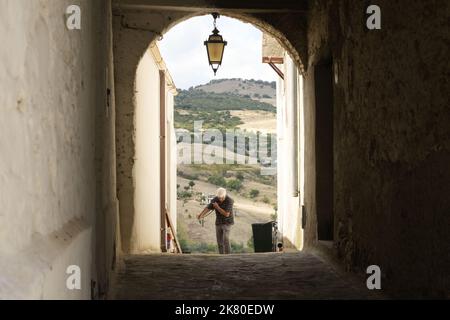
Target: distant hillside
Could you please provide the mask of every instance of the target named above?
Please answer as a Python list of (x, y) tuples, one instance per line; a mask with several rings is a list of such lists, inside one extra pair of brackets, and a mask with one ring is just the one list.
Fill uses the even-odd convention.
[(241, 96), (262, 102), (268, 103), (276, 107), (276, 82), (270, 82), (259, 80), (246, 80), (233, 78), (235, 79), (225, 79), (213, 80), (207, 84), (198, 86), (190, 90), (200, 90), (211, 93), (229, 93)]
[(267, 111), (275, 113), (277, 109), (271, 104), (252, 99), (247, 96), (243, 96), (226, 92), (222, 93), (204, 92), (206, 91), (194, 89), (195, 90), (182, 90), (175, 98), (175, 106), (176, 110), (197, 111), (208, 111), (206, 112), (215, 111), (240, 110), (258, 110)]
[(264, 118), (268, 120), (272, 119), (276, 120), (276, 108), (274, 104), (265, 101), (276, 101), (276, 84), (262, 81), (234, 79), (213, 80), (210, 83), (185, 90), (180, 90), (178, 95), (175, 98), (175, 110), (174, 115), (176, 128), (182, 128), (191, 131), (193, 130), (194, 121), (203, 121), (203, 128), (216, 128), (220, 130), (233, 129), (242, 125), (248, 125), (249, 120), (242, 121), (242, 114), (237, 115), (236, 112), (244, 112), (243, 117), (248, 116), (247, 112), (253, 112), (252, 119), (260, 116), (257, 112), (266, 111)]

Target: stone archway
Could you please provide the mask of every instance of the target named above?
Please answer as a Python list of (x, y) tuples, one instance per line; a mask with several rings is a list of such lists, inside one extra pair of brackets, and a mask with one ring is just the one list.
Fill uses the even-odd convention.
[(190, 18), (215, 12), (252, 24), (273, 36), (285, 48), (301, 71), (305, 71), (305, 64), (308, 60), (307, 55), (306, 24), (306, 9), (304, 5), (298, 5), (297, 9), (284, 10), (265, 8), (260, 9), (248, 8), (231, 8), (224, 5), (224, 8), (184, 8), (182, 2), (169, 8), (159, 6), (141, 5), (137, 4), (144, 1), (116, 1), (113, 10), (114, 60), (116, 111), (117, 186), (117, 192), (119, 200), (120, 224), (122, 249), (125, 253), (133, 251), (133, 246), (131, 238), (134, 221), (134, 192), (133, 169), (135, 161), (135, 115), (136, 106), (135, 85), (137, 67), (143, 55), (152, 43), (177, 24)]

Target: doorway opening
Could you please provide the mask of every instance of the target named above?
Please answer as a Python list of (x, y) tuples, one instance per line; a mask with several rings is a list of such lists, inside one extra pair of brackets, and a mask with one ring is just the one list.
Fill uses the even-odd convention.
[(316, 192), (318, 240), (323, 241), (333, 241), (334, 237), (333, 187), (334, 184), (333, 153), (333, 65), (331, 59), (315, 66), (314, 74), (315, 78), (316, 131), (316, 144), (315, 148), (316, 152)]
[(228, 196), (234, 200), (233, 215), (234, 224), (231, 229), (230, 239), (231, 253), (252, 253), (255, 249), (252, 225), (277, 221), (277, 83), (279, 76), (268, 64), (263, 64), (263, 32), (253, 26), (223, 15), (218, 21), (218, 27), (228, 45), (225, 49), (222, 65), (215, 76), (208, 64), (207, 53), (203, 43), (212, 29), (212, 18), (208, 15), (189, 19), (172, 28), (158, 44), (178, 91), (174, 99), (174, 110), (171, 116), (177, 139), (177, 215), (176, 220), (178, 238), (184, 253), (217, 253), (216, 214), (213, 210), (200, 220), (196, 217), (215, 197), (217, 188), (226, 188)]
[[(118, 6), (115, 21), (115, 47), (117, 166), (117, 190), (119, 201), (119, 214), (121, 247), (124, 253), (141, 254), (157, 252), (179, 252), (184, 250), (174, 250), (174, 238), (183, 227), (178, 222), (178, 209), (190, 201), (197, 201), (200, 208), (221, 184), (260, 211), (266, 206), (268, 217), (263, 222), (276, 220), (284, 248), (303, 249), (302, 206), (304, 202), (306, 140), (301, 136), (305, 131), (303, 109), (303, 69), (298, 52), (281, 32), (259, 19), (232, 11), (229, 16), (252, 23), (273, 38), (274, 48), (267, 39), (247, 50), (238, 50), (236, 59), (226, 58), (232, 49), (233, 38), (227, 27), (219, 23), (220, 32), (228, 42), (222, 66), (215, 81), (211, 81), (212, 71), (209, 67), (206, 49), (203, 44), (212, 30), (212, 19), (208, 14), (206, 27), (196, 29), (197, 39), (187, 35), (183, 25), (199, 18), (208, 12), (186, 12), (182, 10), (162, 11), (157, 8), (138, 13), (131, 8)], [(190, 67), (199, 59), (210, 78), (196, 83), (184, 85), (172, 74)], [(166, 64), (164, 48), (157, 48), (178, 26), (180, 38), (171, 52), (180, 55), (175, 61), (183, 61), (175, 67)], [(272, 74), (276, 81), (251, 76), (253, 69), (245, 70), (246, 63), (242, 63), (249, 54), (249, 49), (259, 51), (256, 62)], [(238, 249), (251, 246), (252, 227), (247, 223), (247, 237), (234, 245)], [(231, 92), (209, 92), (202, 86), (215, 87), (230, 83), (235, 85)], [(238, 62), (237, 69), (246, 74), (225, 75), (229, 62)], [(204, 229), (196, 219), (197, 209), (183, 212), (199, 228)], [(209, 103), (210, 108), (204, 108), (198, 95), (206, 93), (215, 103)], [(250, 134), (256, 123), (267, 123), (259, 130), (267, 134), (259, 138), (257, 134)], [(276, 121), (276, 134), (269, 133), (268, 114)], [(245, 108), (232, 108), (226, 104), (231, 100), (239, 102), (246, 101)], [(265, 199), (264, 188), (272, 188), (276, 200)], [(259, 185), (247, 188), (245, 182), (256, 177), (261, 180)], [(259, 113), (266, 112), (265, 116), (244, 116), (243, 112), (255, 111), (255, 104)], [(216, 169), (207, 175), (197, 173), (203, 166)], [(201, 183), (212, 185), (214, 189), (204, 192), (198, 189)], [(238, 127), (245, 133), (229, 136), (227, 131)], [(187, 50), (189, 44), (198, 47), (201, 52), (196, 54)], [(187, 141), (188, 151), (180, 156), (178, 151)], [(201, 73), (199, 68), (189, 71), (190, 78)], [(214, 228), (214, 214), (205, 222)], [(275, 96), (259, 90), (272, 90), (276, 90)], [(178, 183), (178, 171), (186, 177)], [(276, 107), (270, 105), (265, 99), (275, 100)], [(186, 167), (178, 170), (179, 161)], [(236, 205), (238, 220), (241, 209)], [(245, 93), (251, 87), (257, 92)], [(230, 152), (234, 161), (228, 163)], [(184, 102), (184, 108), (174, 106)], [(210, 238), (215, 243), (214, 232)], [(223, 118), (227, 123), (228, 127), (223, 125)], [(186, 153), (189, 160), (184, 162)]]

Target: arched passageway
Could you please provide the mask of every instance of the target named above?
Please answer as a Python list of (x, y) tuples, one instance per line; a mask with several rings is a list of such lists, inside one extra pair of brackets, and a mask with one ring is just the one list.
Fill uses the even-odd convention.
[[(314, 168), (315, 161), (308, 162), (304, 156), (304, 152), (311, 152), (315, 143), (314, 121), (305, 125), (305, 119), (313, 119), (312, 110), (305, 111), (303, 100), (303, 78), (306, 70), (305, 64), (308, 60), (306, 45), (306, 7), (300, 3), (288, 13), (284, 10), (261, 8), (222, 9), (218, 8), (190, 9), (174, 6), (162, 8), (156, 5), (148, 5), (138, 6), (127, 3), (117, 3), (113, 9), (114, 15), (114, 52), (116, 96), (117, 160), (118, 169), (117, 174), (120, 221), (121, 249), (124, 254), (139, 254), (152, 247), (154, 252), (158, 252), (158, 246), (146, 245), (146, 234), (151, 233), (151, 237), (156, 239), (159, 233), (161, 251), (165, 251), (167, 194), (163, 194), (167, 185), (167, 170), (164, 160), (151, 176), (160, 181), (159, 190), (152, 190), (153, 198), (146, 196), (152, 209), (142, 210), (139, 198), (139, 179), (145, 178), (145, 173), (138, 175), (139, 163), (143, 158), (139, 155), (139, 110), (144, 109), (140, 104), (143, 89), (139, 84), (140, 69), (149, 46), (162, 37), (172, 27), (193, 17), (217, 11), (223, 16), (228, 16), (253, 24), (276, 39), (287, 53), (286, 63), (289, 69), (282, 84), (283, 90), (289, 92), (283, 124), (289, 124), (289, 131), (285, 139), (291, 143), (286, 156), (290, 159), (286, 164), (286, 179), (280, 183), (289, 185), (280, 196), (288, 200), (289, 206), (283, 208), (290, 217), (284, 219), (286, 227), (285, 245), (295, 249), (303, 248), (303, 230), (306, 226), (306, 219), (301, 216), (308, 210), (313, 216), (315, 191), (301, 167)], [(151, 143), (153, 151), (153, 159), (144, 160), (150, 162), (157, 158), (167, 154), (164, 148), (158, 150), (158, 144), (156, 140)], [(157, 127), (158, 108), (155, 103), (153, 122), (148, 127)], [(167, 106), (160, 108), (159, 117), (166, 118)], [(303, 193), (306, 189), (311, 190), (308, 201)], [(310, 205), (310, 209), (301, 209), (306, 202)], [(149, 216), (149, 210), (152, 218), (142, 219), (143, 214)], [(300, 128), (306, 138), (300, 140)], [(149, 232), (149, 223), (153, 224), (153, 231)], [(300, 179), (306, 185), (300, 189)], [(285, 32), (290, 29), (296, 29), (295, 33)], [(143, 73), (150, 74), (151, 70), (147, 68)], [(276, 257), (268, 255), (263, 258), (272, 259)], [(166, 139), (169, 134), (161, 133)], [(139, 225), (146, 225), (146, 231)], [(332, 159), (332, 154), (328, 154), (328, 159)], [(313, 220), (310, 225), (315, 228)], [(165, 123), (161, 119), (159, 124)], [(158, 82), (155, 76), (154, 83)], [(333, 229), (329, 222), (328, 227)], [(130, 257), (131, 261), (136, 258)]]
[[(138, 180), (144, 176), (134, 173), (142, 157), (137, 157), (139, 135), (137, 131), (138, 122), (136, 116), (138, 110), (143, 110), (139, 106), (140, 97), (142, 92), (136, 79), (143, 57), (152, 43), (162, 37), (170, 28), (195, 16), (203, 15), (214, 10), (209, 8), (187, 10), (183, 7), (175, 6), (163, 9), (156, 5), (144, 5), (145, 9), (135, 5), (118, 3), (114, 8), (115, 62), (117, 129), (117, 162), (119, 170), (117, 172), (122, 248), (125, 253), (138, 253), (144, 249), (142, 237), (139, 230), (140, 209), (135, 207), (139, 205), (138, 194)], [(267, 13), (267, 9), (249, 10), (244, 8), (240, 10), (229, 10), (223, 9), (217, 10), (224, 15), (236, 18), (252, 24), (275, 37), (282, 46), (288, 51), (293, 63), (292, 68), (296, 70), (292, 76), (291, 91), (302, 90), (299, 79), (304, 69), (303, 62), (307, 60), (305, 49), (306, 38), (304, 28), (290, 40), (274, 26), (271, 20), (275, 17)], [(156, 199), (162, 199), (159, 205), (152, 206), (153, 216), (152, 220), (156, 231), (161, 225), (160, 246), (164, 252), (165, 227), (166, 195), (161, 190), (165, 190), (167, 185), (167, 170), (153, 166), (156, 170), (152, 176), (156, 180), (160, 179), (160, 191), (152, 191)], [(301, 6), (289, 15), (292, 23), (306, 23), (305, 9)], [(301, 229), (301, 218), (299, 213), (291, 212), (297, 221), (293, 232), (298, 233)], [(167, 150), (163, 148), (158, 153), (156, 141), (154, 141), (153, 155), (157, 157), (165, 154)], [(154, 119), (158, 117), (167, 118), (165, 107), (158, 112), (155, 108)], [(300, 104), (300, 97), (295, 94), (297, 100), (290, 105), (289, 109), (298, 109)], [(289, 192), (294, 195), (293, 201), (300, 202), (297, 189)], [(150, 127), (156, 127), (166, 120), (156, 121)], [(279, 28), (286, 28), (287, 21), (285, 18)], [(296, 116), (293, 111), (294, 117), (290, 117), (290, 122), (295, 123)], [(301, 240), (289, 240), (295, 243), (301, 243)], [(286, 15), (285, 10), (275, 13)], [(301, 44), (296, 48), (291, 43)], [(159, 246), (152, 245), (154, 251)], [(297, 126), (293, 126), (293, 130), (298, 130)], [(160, 136), (170, 136), (165, 133)], [(294, 157), (299, 161), (299, 156)], [(137, 8), (143, 9), (138, 12)]]
[[(406, 81), (397, 66), (376, 60), (379, 52), (390, 55), (386, 48), (390, 45), (395, 46), (395, 40), (391, 37), (389, 44), (381, 43), (374, 32), (368, 33), (360, 23), (360, 13), (364, 12), (362, 3), (318, 1), (314, 3), (303, 1), (289, 4), (287, 9), (273, 2), (257, 5), (212, 3), (199, 5), (185, 4), (175, 1), (165, 6), (160, 3), (151, 1), (116, 1), (113, 6), (114, 18), (114, 50), (117, 123), (117, 162), (120, 167), (117, 178), (121, 220), (122, 249), (126, 252), (132, 251), (127, 226), (132, 224), (134, 208), (128, 199), (132, 196), (132, 174), (134, 149), (133, 140), (129, 138), (134, 131), (134, 118), (135, 102), (133, 89), (137, 65), (149, 44), (162, 35), (172, 26), (193, 16), (210, 13), (214, 11), (252, 23), (273, 36), (287, 49), (304, 78), (304, 169), (304, 205), (301, 209), (302, 227), (304, 231), (304, 244), (306, 248), (321, 247), (325, 250), (334, 250), (350, 270), (354, 269), (364, 271), (366, 265), (373, 263), (381, 264), (385, 270), (406, 287), (410, 286), (402, 280), (405, 274), (395, 262), (408, 260), (407, 256), (417, 256), (416, 249), (422, 247), (421, 242), (414, 241), (415, 245), (394, 245), (396, 258), (392, 259), (392, 252), (382, 249), (379, 234), (384, 234), (383, 227), (394, 213), (391, 206), (401, 207), (416, 212), (415, 208), (406, 208), (401, 200), (383, 197), (380, 190), (401, 188), (379, 180), (372, 185), (354, 189), (354, 170), (364, 177), (370, 172), (375, 176), (387, 176), (393, 171), (391, 164), (381, 164), (402, 161), (418, 164), (419, 160), (410, 160), (407, 150), (403, 157), (393, 151), (402, 138), (390, 129), (386, 129), (392, 139), (380, 149), (381, 141), (377, 141), (378, 131), (368, 120), (388, 115), (382, 110), (373, 109), (373, 100), (391, 106), (393, 101), (377, 98), (378, 93), (387, 90), (382, 84), (377, 89), (372, 86), (373, 81), (383, 82), (384, 77), (374, 70), (384, 70), (390, 74), (399, 74), (399, 82)], [(386, 16), (386, 21), (398, 21), (407, 30), (412, 28), (399, 17)], [(399, 106), (404, 102), (396, 101), (395, 114), (399, 117), (409, 111)], [(375, 203), (367, 197), (370, 193), (377, 194)], [(376, 221), (376, 215), (381, 215), (383, 223)], [(430, 257), (428, 261), (436, 261), (436, 256)], [(390, 214), (382, 213), (387, 207)], [(379, 122), (378, 129), (386, 123)], [(396, 232), (392, 231), (391, 235), (394, 239)], [(355, 150), (355, 145), (360, 145), (360, 149)], [(348, 158), (349, 151), (353, 156)]]
[[(172, 26), (191, 17), (216, 11), (254, 24), (277, 38), (290, 55), (303, 77), (304, 153), (304, 206), (300, 208), (305, 249), (327, 251), (348, 271), (366, 274), (367, 266), (378, 265), (381, 271), (382, 289), (402, 298), (449, 297), (450, 194), (450, 114), (448, 106), (448, 16), (450, 1), (376, 1), (382, 13), (381, 29), (367, 28), (367, 0), (270, 0), (258, 1), (210, 0), (81, 0), (81, 29), (69, 29), (62, 18), (68, 9), (66, 1), (6, 1), (6, 9), (0, 11), (0, 39), (6, 44), (0, 48), (0, 104), (5, 107), (0, 108), (0, 254), (1, 298), (73, 299), (102, 298), (109, 292), (112, 275), (124, 253), (138, 253), (141, 243), (135, 232), (134, 171), (136, 159), (136, 70), (150, 44)], [(69, 266), (78, 266), (82, 274), (81, 289), (68, 289), (65, 276)], [(288, 279), (294, 270), (286, 268)], [(153, 265), (153, 257), (144, 264)], [(159, 175), (154, 177), (155, 184), (159, 183)]]

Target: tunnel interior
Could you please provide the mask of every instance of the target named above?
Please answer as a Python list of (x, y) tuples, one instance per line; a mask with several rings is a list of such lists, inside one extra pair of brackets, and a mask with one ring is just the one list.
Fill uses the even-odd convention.
[[(147, 175), (148, 179), (136, 188), (136, 177), (143, 155), (154, 157), (154, 168), (160, 167), (160, 135), (154, 127), (152, 149), (140, 149), (141, 114), (152, 115), (159, 122), (160, 110), (139, 108), (137, 69), (152, 44), (173, 26), (192, 17), (216, 12), (251, 23), (276, 38), (289, 55), (300, 76), (303, 97), (298, 117), (303, 119), (300, 129), (304, 134), (301, 186), (289, 182), (289, 195), (300, 193), (301, 201), (292, 196), (295, 222), (290, 226), (302, 228), (303, 253), (288, 257), (284, 266), (288, 286), (297, 282), (315, 286), (296, 271), (327, 268), (309, 254), (314, 251), (329, 256), (348, 274), (366, 275), (367, 266), (377, 265), (381, 271), (383, 291), (396, 298), (448, 298), (450, 285), (450, 214), (450, 127), (448, 65), (448, 23), (449, 1), (377, 1), (381, 14), (381, 28), (368, 28), (373, 13), (368, 13), (368, 1), (350, 0), (278, 1), (166, 0), (80, 0), (81, 29), (68, 29), (65, 23), (67, 5), (66, 1), (7, 1), (7, 9), (0, 11), (0, 38), (7, 44), (1, 48), (0, 97), (0, 139), (0, 262), (0, 272), (5, 285), (0, 286), (0, 297), (77, 299), (104, 298), (110, 291), (115, 274), (125, 266), (156, 266), (170, 256), (142, 261), (142, 250), (158, 251), (162, 248), (146, 248), (145, 224), (149, 223), (160, 231), (164, 205), (159, 196), (162, 175)], [(136, 215), (146, 202), (136, 202), (136, 193), (144, 193), (147, 186), (159, 200), (152, 202), (152, 219)], [(81, 290), (66, 290), (66, 269), (78, 265), (83, 272)], [(342, 278), (332, 276), (338, 289), (342, 287)], [(283, 262), (282, 255), (268, 262)], [(150, 96), (158, 104), (163, 97)], [(195, 279), (185, 287), (195, 288)], [(202, 263), (190, 256), (191, 263)], [(292, 179), (299, 172), (289, 172)], [(250, 265), (244, 261), (239, 268)]]

